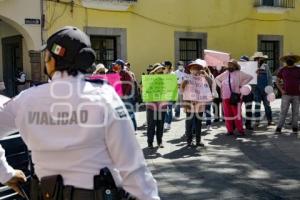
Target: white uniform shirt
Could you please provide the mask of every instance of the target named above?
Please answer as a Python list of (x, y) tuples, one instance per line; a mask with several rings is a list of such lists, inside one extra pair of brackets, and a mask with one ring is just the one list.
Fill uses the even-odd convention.
[[(102, 167), (109, 167), (118, 185), (122, 185), (124, 189), (139, 199), (146, 200), (159, 200), (157, 185), (151, 173), (147, 168), (143, 154), (134, 134), (134, 130), (126, 109), (112, 87), (108, 85), (97, 85), (84, 81), (82, 74), (75, 77), (69, 76), (65, 73), (56, 72), (53, 77), (52, 82), (26, 90), (8, 103), (0, 112), (0, 138), (4, 137), (7, 132), (17, 127), (25, 143), (32, 152), (32, 157), (36, 173), (39, 178), (46, 176), (60, 174), (64, 177), (64, 185), (72, 185), (78, 188), (93, 189), (93, 176), (99, 174)], [(0, 182), (7, 182), (14, 174), (14, 170), (7, 164), (3, 150), (0, 145)]]

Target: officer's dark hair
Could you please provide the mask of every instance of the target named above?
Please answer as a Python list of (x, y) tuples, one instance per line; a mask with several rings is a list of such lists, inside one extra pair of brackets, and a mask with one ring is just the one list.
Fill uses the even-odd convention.
[(65, 71), (71, 76), (77, 76), (79, 71), (81, 73), (87, 73), (91, 67), (92, 69), (96, 56), (94, 50), (88, 47), (84, 48), (82, 48), (75, 58), (73, 62), (68, 61), (59, 56), (54, 54), (50, 52), (50, 56), (54, 58), (56, 62), (55, 69), (57, 71)]

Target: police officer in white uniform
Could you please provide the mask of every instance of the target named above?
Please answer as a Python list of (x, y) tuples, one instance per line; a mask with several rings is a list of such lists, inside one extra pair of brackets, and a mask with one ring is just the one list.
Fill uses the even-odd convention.
[[(100, 85), (86, 81), (83, 74), (87, 68), (95, 61), (95, 55), (91, 47), (90, 41), (86, 34), (74, 27), (65, 27), (49, 37), (45, 50), (45, 70), (51, 81), (46, 84), (26, 90), (10, 101), (0, 111), (0, 135), (2, 139), (9, 131), (17, 128), (26, 144), (31, 151), (36, 174), (39, 179), (48, 176), (59, 174), (63, 177), (64, 185), (70, 185), (83, 190), (92, 191), (94, 187), (93, 182), (94, 176), (98, 174), (101, 168), (109, 167), (118, 186), (122, 186), (125, 190), (138, 199), (145, 200), (159, 200), (157, 184), (151, 173), (148, 169), (141, 149), (135, 137), (134, 130), (128, 114), (122, 102), (112, 87), (105, 84)], [(8, 165), (2, 148), (0, 145), (0, 181), (18, 191), (17, 183), (25, 180), (24, 174)], [(95, 198), (81, 197), (82, 199), (90, 200)], [(73, 199), (79, 199), (76, 195)]]

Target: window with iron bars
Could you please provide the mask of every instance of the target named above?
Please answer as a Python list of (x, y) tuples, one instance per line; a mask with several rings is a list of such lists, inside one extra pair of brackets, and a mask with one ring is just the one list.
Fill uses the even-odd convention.
[(268, 55), (268, 57), (267, 62), (269, 66), (272, 73), (277, 72), (275, 71), (279, 68), (280, 48), (279, 41), (266, 41), (262, 40), (260, 44), (260, 51), (267, 55)]
[(190, 63), (189, 62), (202, 57), (202, 53), (203, 49), (201, 48), (202, 46), (202, 40), (200, 39), (190, 39), (180, 38), (180, 60), (184, 62), (186, 64)]
[(117, 59), (117, 56), (116, 37), (110, 36), (90, 36), (91, 40), (92, 48), (95, 50), (96, 54), (96, 61), (97, 65), (99, 63), (105, 64), (103, 65), (108, 66), (112, 63)]
[(267, 6), (272, 7), (289, 8), (295, 8), (295, 0), (255, 0), (255, 2), (254, 6), (256, 7)]

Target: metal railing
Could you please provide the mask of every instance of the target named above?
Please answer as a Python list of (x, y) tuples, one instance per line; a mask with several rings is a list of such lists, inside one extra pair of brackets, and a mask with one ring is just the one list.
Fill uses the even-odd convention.
[(295, 0), (255, 0), (254, 6), (257, 7), (265, 7), (263, 6), (271, 7), (288, 8), (295, 8)]

